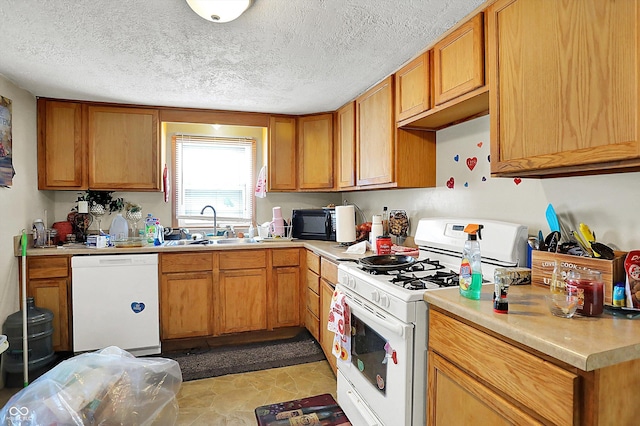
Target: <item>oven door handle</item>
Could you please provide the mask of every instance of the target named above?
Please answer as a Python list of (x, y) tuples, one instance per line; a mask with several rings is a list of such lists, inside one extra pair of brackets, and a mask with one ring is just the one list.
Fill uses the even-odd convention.
[(348, 304), (349, 300), (347, 298), (347, 303), (352, 312), (356, 314), (359, 317), (366, 319), (367, 322), (371, 322), (376, 324), (392, 332), (401, 337), (404, 337), (405, 333), (404, 329), (409, 326), (404, 324), (392, 317), (388, 316), (384, 319), (379, 318), (372, 313), (365, 309), (355, 304)]

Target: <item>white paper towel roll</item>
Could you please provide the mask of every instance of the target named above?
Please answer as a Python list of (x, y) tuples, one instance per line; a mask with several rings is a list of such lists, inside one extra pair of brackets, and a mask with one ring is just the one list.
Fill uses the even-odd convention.
[(351, 204), (346, 206), (336, 206), (336, 241), (345, 243), (349, 242), (353, 242), (356, 240), (355, 217), (355, 207)]

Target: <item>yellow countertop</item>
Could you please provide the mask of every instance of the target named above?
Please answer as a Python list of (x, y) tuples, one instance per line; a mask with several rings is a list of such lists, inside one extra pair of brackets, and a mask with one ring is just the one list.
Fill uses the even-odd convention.
[(640, 319), (633, 320), (604, 313), (599, 317), (584, 317), (578, 316), (568, 319), (552, 316), (543, 297), (548, 294), (548, 289), (532, 285), (512, 286), (509, 290), (509, 312), (505, 314), (494, 313), (492, 300), (494, 285), (483, 285), (480, 300), (471, 300), (460, 296), (458, 288), (448, 288), (429, 291), (425, 293), (424, 300), (430, 304), (455, 315), (554, 358), (585, 371), (590, 371), (627, 361), (640, 358)]

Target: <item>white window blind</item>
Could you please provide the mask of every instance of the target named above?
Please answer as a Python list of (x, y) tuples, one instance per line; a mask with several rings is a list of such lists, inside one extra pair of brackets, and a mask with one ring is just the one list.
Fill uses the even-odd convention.
[(254, 139), (176, 134), (173, 138), (175, 157), (175, 217), (179, 226), (210, 228), (212, 224), (211, 217), (214, 213), (209, 209), (200, 214), (204, 206), (210, 205), (216, 209), (218, 226), (233, 225), (248, 225), (253, 221), (254, 211), (254, 177), (256, 150), (256, 143)]

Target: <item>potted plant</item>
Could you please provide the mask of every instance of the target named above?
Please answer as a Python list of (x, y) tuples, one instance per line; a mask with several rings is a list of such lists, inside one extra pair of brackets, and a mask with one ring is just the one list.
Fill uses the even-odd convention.
[(88, 190), (84, 193), (79, 193), (78, 202), (83, 201), (87, 201), (90, 212), (93, 206), (93, 210), (99, 212), (101, 209), (97, 206), (102, 206), (103, 214), (107, 212), (110, 213), (122, 211), (125, 207), (125, 203), (122, 197), (113, 198), (112, 194), (115, 191), (102, 191)]

